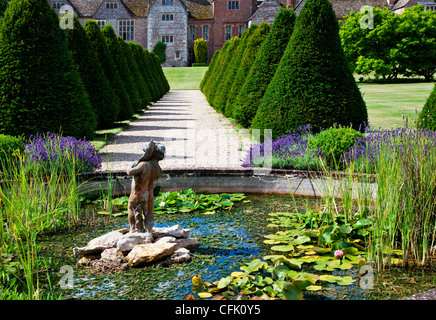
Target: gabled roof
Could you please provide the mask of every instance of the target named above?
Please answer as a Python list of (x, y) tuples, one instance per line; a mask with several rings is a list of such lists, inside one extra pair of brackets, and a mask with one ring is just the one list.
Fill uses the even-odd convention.
[(100, 6), (102, 2), (102, 0), (69, 0), (75, 9), (83, 16), (92, 16), (97, 10)]
[(182, 0), (180, 1), (184, 2), (191, 16), (196, 19), (212, 19), (214, 18), (214, 14), (213, 7), (212, 3), (207, 0)]
[(150, 4), (150, 0), (123, 0), (123, 1), (125, 5), (134, 15), (139, 16), (145, 16), (147, 15)]

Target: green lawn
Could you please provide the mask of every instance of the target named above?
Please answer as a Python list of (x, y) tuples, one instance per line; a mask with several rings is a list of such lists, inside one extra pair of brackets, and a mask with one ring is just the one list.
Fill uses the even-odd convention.
[(408, 123), (409, 127), (415, 127), (414, 121), (424, 105), (432, 90), (434, 85), (433, 83), (405, 83), (401, 84), (358, 84), (367, 105), (369, 121), (372, 126), (376, 128), (381, 127), (387, 129), (394, 127), (404, 126), (403, 115), (408, 118)]
[(170, 85), (170, 90), (194, 90), (199, 89), (199, 86), (208, 67), (165, 67), (163, 69), (164, 73), (167, 78)]

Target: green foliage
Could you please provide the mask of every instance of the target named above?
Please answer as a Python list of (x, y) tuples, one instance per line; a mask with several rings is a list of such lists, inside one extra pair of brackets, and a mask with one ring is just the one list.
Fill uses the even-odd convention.
[(69, 48), (72, 53), (73, 59), (77, 67), (82, 80), (88, 93), (90, 102), (96, 115), (97, 125), (97, 129), (111, 128), (118, 117), (119, 107), (119, 102), (106, 77), (99, 62), (95, 52), (92, 47), (90, 40), (86, 34), (77, 17), (75, 15), (74, 20), (74, 27), (71, 29), (65, 29), (67, 43)]
[(432, 131), (436, 131), (436, 84), (432, 92), (428, 98), (422, 110), (419, 115), (418, 120), (418, 127), (420, 128), (424, 128), (428, 129)]
[(340, 165), (341, 158), (345, 152), (348, 152), (351, 147), (356, 143), (359, 138), (363, 138), (363, 134), (351, 128), (343, 127), (334, 127), (321, 132), (315, 136), (311, 136), (308, 141), (308, 149), (316, 153), (322, 153), (325, 157), (328, 167), (335, 168)]
[(115, 63), (118, 73), (125, 84), (125, 88), (129, 96), (130, 100), (132, 104), (133, 112), (136, 112), (142, 109), (142, 103), (137, 89), (134, 81), (133, 76), (128, 65), (122, 48), (118, 41), (117, 36), (111, 24), (106, 24), (101, 31)]
[(6, 0), (0, 0), (0, 17), (1, 19), (4, 15), (4, 13), (7, 7), (8, 3), (8, 1)]
[[(159, 187), (155, 191), (155, 197), (154, 212), (157, 214), (163, 213), (168, 214), (198, 212), (205, 214), (214, 214), (219, 210), (231, 210), (231, 207), (237, 202), (239, 202), (245, 199), (245, 195), (241, 193), (227, 194), (205, 194), (197, 193), (190, 188), (181, 191), (167, 192), (160, 192)], [(114, 216), (128, 215), (127, 206), (129, 200), (127, 196), (117, 198), (112, 201), (118, 212), (112, 215)], [(96, 203), (101, 202), (101, 200), (97, 200)]]
[(8, 169), (9, 166), (18, 159), (18, 154), (24, 151), (24, 137), (15, 137), (13, 136), (0, 134), (0, 173)]
[(225, 102), (225, 109), (229, 108), (233, 109), (233, 116), (238, 122), (239, 116), (239, 112), (235, 110), (232, 106), (237, 96), (241, 90), (253, 65), (255, 59), (258, 51), (269, 33), (271, 28), (271, 26), (265, 22), (262, 22), (250, 38), (244, 51), (240, 66), (233, 80), (232, 85)]
[(142, 45), (132, 42), (128, 42), (128, 44), (131, 48), (132, 53), (137, 63), (139, 70), (141, 73), (146, 86), (147, 86), (149, 93), (150, 93), (151, 101), (155, 101), (159, 98), (159, 93), (156, 82), (154, 80), (146, 60), (145, 55), (141, 46)]
[(221, 50), (216, 50), (212, 58), (208, 68), (204, 75), (202, 80), (200, 84), (200, 89), (204, 94), (204, 91), (203, 91), (206, 85), (209, 83), (210, 79), (210, 73), (211, 75), (216, 67), (216, 64), (219, 59), (219, 57)]
[(208, 49), (207, 42), (205, 39), (201, 38), (197, 39), (196, 39), (194, 43), (194, 51), (195, 59), (197, 63), (205, 63), (207, 58)]
[(208, 66), (208, 63), (194, 63), (193, 62), (192, 67), (199, 67)]
[(159, 63), (162, 64), (166, 62), (166, 48), (167, 46), (165, 42), (160, 41), (158, 42), (157, 42), (152, 51), (155, 53), (158, 58)]
[(95, 20), (87, 20), (85, 23), (84, 28), (87, 35), (91, 42), (92, 47), (95, 52), (100, 63), (103, 71), (111, 86), (119, 102), (119, 111), (117, 120), (121, 121), (130, 119), (133, 114), (133, 108), (128, 94), (126, 90), (125, 85), (120, 75), (117, 70), (115, 63), (104, 39), (99, 26)]
[(375, 78), (382, 77), (389, 80), (395, 79), (400, 75), (409, 76), (413, 75), (422, 76), (427, 80), (431, 80), (436, 70), (436, 44), (434, 40), (436, 36), (436, 12), (429, 10), (425, 11), (421, 4), (407, 9), (401, 14), (396, 14), (387, 9), (373, 8), (374, 16), (374, 28), (362, 28), (359, 23), (366, 13), (352, 13), (345, 19), (345, 23), (341, 28), (340, 33), (345, 53), (350, 64), (351, 70), (363, 75), (374, 74)]
[[(272, 245), (270, 249), (279, 253), (265, 256), (261, 259), (255, 259), (249, 263), (240, 267), (240, 271), (234, 272), (230, 275), (212, 283), (204, 281), (196, 290), (200, 298), (207, 298), (212, 296), (216, 299), (233, 299), (238, 298), (255, 300), (260, 299), (273, 299), (302, 300), (304, 291), (314, 291), (323, 290), (322, 284), (327, 282), (339, 285), (350, 285), (356, 281), (350, 276), (341, 276), (328, 273), (343, 270), (348, 270), (365, 265), (365, 260), (361, 257), (365, 249), (364, 244), (372, 224), (371, 220), (356, 216), (352, 221), (347, 221), (343, 216), (338, 214), (332, 220), (330, 215), (308, 211), (304, 213), (275, 212), (269, 214), (270, 227), (282, 229), (274, 234), (265, 235), (264, 243)], [(322, 271), (322, 274), (309, 273), (302, 270), (305, 265), (312, 267), (315, 271)], [(341, 251), (341, 257), (334, 256), (336, 249)]]
[(50, 7), (47, 1), (41, 0), (34, 0), (22, 1), (12, 0), (6, 10), (0, 28), (0, 133), (29, 136), (38, 132), (61, 132), (65, 135), (81, 138), (85, 136), (90, 139), (94, 136), (96, 122), (94, 113), (81, 79), (66, 43), (64, 32), (60, 29), (58, 17)]
[(125, 59), (132, 75), (134, 83), (138, 93), (140, 99), (142, 103), (141, 102), (142, 109), (147, 108), (151, 101), (151, 95), (149, 90), (145, 83), (144, 79), (139, 69), (138, 63), (137, 63), (130, 46), (122, 38), (118, 36), (117, 38), (121, 48), (124, 54)]
[(221, 57), (216, 74), (214, 76), (213, 82), (209, 87), (209, 92), (206, 97), (211, 106), (217, 109), (215, 102), (215, 97), (221, 94), (219, 88), (228, 71), (228, 67), (240, 42), (240, 38), (234, 37), (229, 41), (229, 45), (226, 50), (222, 52)]
[(268, 86), (252, 124), (253, 129), (267, 129), (272, 129), (272, 137), (275, 139), (286, 133), (303, 125), (310, 124), (315, 133), (321, 129), (330, 127), (335, 123), (342, 125), (348, 125), (352, 123), (353, 128), (357, 129), (364, 123), (368, 121), (366, 106), (349, 68), (342, 49), (338, 32), (339, 28), (331, 3), (326, 0), (308, 0), (300, 11), (293, 33), (275, 74)]
[(274, 75), (279, 63), (288, 43), (293, 30), (296, 17), (292, 9), (285, 8), (281, 8), (275, 19), (270, 32), (260, 48), (246, 81), (238, 94), (233, 105), (226, 106), (226, 116), (230, 113), (229, 109), (233, 109), (237, 118), (238, 123), (246, 127), (250, 126), (253, 118), (256, 114), (259, 104), (264, 94), (269, 83)]
[(168, 82), (164, 74), (160, 62), (159, 64), (159, 59), (157, 55), (153, 52), (149, 52), (149, 57), (152, 65), (155, 71), (157, 81), (158, 81), (161, 91), (161, 96), (162, 96), (170, 90), (170, 87)]
[(240, 65), (242, 59), (249, 40), (258, 26), (254, 24), (251, 27), (243, 32), (240, 43), (232, 58), (228, 67), (224, 78), (219, 85), (218, 89), (218, 95), (214, 102), (216, 104), (217, 110), (224, 113), (227, 116), (232, 116), (227, 112), (230, 111), (225, 108), (229, 92), (231, 89)]

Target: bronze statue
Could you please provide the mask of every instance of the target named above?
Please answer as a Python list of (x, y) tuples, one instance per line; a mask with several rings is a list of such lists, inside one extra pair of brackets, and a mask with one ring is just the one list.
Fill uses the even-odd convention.
[(153, 191), (155, 182), (160, 175), (162, 170), (158, 163), (165, 155), (165, 147), (163, 144), (150, 141), (148, 145), (143, 148), (144, 154), (140, 159), (127, 170), (127, 176), (133, 176), (131, 191), (128, 204), (128, 217), (130, 228), (130, 232), (152, 232), (154, 221), (153, 208), (154, 210), (154, 196)]

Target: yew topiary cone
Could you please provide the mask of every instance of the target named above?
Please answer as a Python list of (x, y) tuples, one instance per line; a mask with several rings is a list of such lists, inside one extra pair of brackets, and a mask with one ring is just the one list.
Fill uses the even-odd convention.
[(426, 102), (418, 118), (418, 126), (419, 128), (428, 129), (432, 131), (436, 131), (436, 84), (432, 92)]
[(233, 110), (238, 116), (238, 123), (245, 127), (249, 127), (257, 111), (259, 105), (268, 85), (273, 77), (289, 41), (294, 27), (296, 17), (294, 13), (293, 9), (281, 8), (278, 13), (275, 19), (270, 32), (260, 48), (249, 74), (241, 90), (237, 96), (233, 105)]
[(67, 45), (64, 32), (60, 27), (59, 19), (46, 0), (11, 0), (6, 10), (0, 26), (0, 133), (19, 136), (23, 134), (27, 136), (38, 133), (52, 132), (74, 137), (91, 139), (94, 135), (96, 124), (95, 115), (82, 82)]
[(308, 0), (302, 9), (297, 19), (294, 31), (274, 76), (268, 86), (252, 124), (252, 129), (271, 129), (273, 138), (277, 138), (293, 129), (303, 125), (309, 124), (316, 133), (322, 128), (329, 128), (335, 123), (346, 126), (351, 124), (354, 129), (359, 129), (362, 124), (368, 121), (366, 106), (346, 61), (339, 36), (339, 26), (331, 4), (328, 0)]

